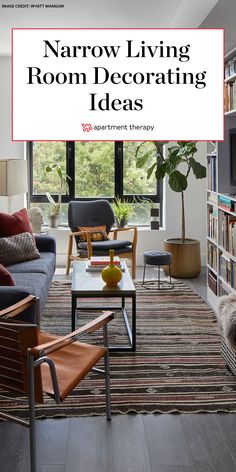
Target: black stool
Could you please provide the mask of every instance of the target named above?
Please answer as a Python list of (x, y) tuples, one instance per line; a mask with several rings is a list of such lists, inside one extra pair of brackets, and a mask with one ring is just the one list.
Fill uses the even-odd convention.
[[(158, 289), (160, 289), (160, 285), (164, 283), (165, 284), (167, 284), (167, 287), (163, 287), (163, 289), (172, 289), (173, 285), (171, 281), (171, 277), (170, 266), (171, 265), (172, 261), (172, 256), (170, 252), (164, 251), (146, 251), (148, 252), (144, 252), (143, 257), (144, 261), (143, 280), (143, 286), (145, 283), (145, 279), (146, 265), (158, 266)], [(168, 281), (161, 281), (160, 278), (160, 267), (165, 265), (169, 265), (169, 275), (170, 279), (168, 283)], [(149, 284), (154, 282), (152, 281), (148, 281), (150, 282), (146, 282), (146, 284), (148, 283)]]

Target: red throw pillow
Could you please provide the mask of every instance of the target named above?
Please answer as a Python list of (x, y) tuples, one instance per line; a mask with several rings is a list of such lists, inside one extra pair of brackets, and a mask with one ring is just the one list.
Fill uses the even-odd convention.
[(4, 237), (13, 236), (21, 233), (28, 232), (32, 234), (32, 230), (27, 211), (25, 208), (24, 208), (19, 211), (15, 212), (12, 216), (6, 213), (0, 213), (0, 237)]
[(0, 264), (0, 286), (14, 286), (16, 285), (15, 282), (10, 273), (4, 266)]

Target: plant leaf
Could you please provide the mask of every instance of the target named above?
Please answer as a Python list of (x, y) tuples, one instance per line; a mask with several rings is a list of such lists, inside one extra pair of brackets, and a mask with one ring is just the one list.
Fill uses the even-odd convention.
[(189, 162), (193, 171), (194, 174), (197, 179), (201, 179), (206, 177), (206, 167), (202, 165), (198, 162), (192, 157), (189, 160)]
[(63, 179), (63, 175), (61, 167), (58, 167), (57, 170), (58, 176), (59, 176), (62, 181)]
[(174, 170), (175, 172), (176, 167), (180, 164), (181, 160), (181, 158), (178, 154), (178, 152), (179, 151), (175, 150), (171, 153), (170, 153), (169, 157), (166, 161), (166, 172), (170, 175)]
[(154, 170), (157, 165), (156, 161), (149, 169), (148, 167), (147, 175), (147, 179), (151, 179), (150, 178)]
[(176, 170), (173, 172), (172, 172), (169, 178), (169, 184), (172, 190), (176, 192), (181, 192), (185, 190), (186, 190), (188, 184), (185, 175), (180, 172)]
[(148, 151), (143, 155), (139, 157), (137, 157), (136, 167), (138, 168), (142, 168), (147, 162), (150, 156), (153, 155), (153, 150), (150, 150)]
[(166, 171), (166, 161), (165, 163), (158, 165), (156, 170), (155, 175), (157, 180), (161, 180), (165, 177)]

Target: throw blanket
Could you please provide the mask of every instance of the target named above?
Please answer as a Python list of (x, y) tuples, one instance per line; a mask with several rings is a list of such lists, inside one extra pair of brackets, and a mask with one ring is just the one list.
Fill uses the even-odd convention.
[(232, 294), (220, 297), (217, 307), (217, 318), (222, 332), (228, 344), (232, 349), (236, 350), (236, 293), (230, 293)]

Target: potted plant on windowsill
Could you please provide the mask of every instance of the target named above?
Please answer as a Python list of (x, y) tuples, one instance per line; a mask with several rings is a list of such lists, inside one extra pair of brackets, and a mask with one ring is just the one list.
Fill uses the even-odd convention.
[(119, 199), (121, 198), (116, 198), (114, 202), (113, 204), (112, 202), (112, 208), (114, 213), (116, 224), (118, 228), (126, 227), (130, 218), (134, 212), (134, 208), (133, 203), (131, 203), (125, 200)]
[(48, 176), (55, 176), (58, 183), (58, 197), (56, 202), (49, 192), (45, 193), (50, 203), (49, 223), (49, 227), (53, 228), (57, 228), (59, 224), (61, 208), (62, 198), (63, 191), (68, 195), (68, 182), (69, 176), (65, 172), (60, 163), (54, 163), (46, 166), (45, 171)]
[[(190, 278), (198, 276), (201, 268), (200, 259), (200, 243), (198, 240), (187, 238), (185, 232), (185, 206), (184, 193), (188, 186), (188, 178), (191, 171), (198, 180), (206, 177), (206, 167), (201, 165), (198, 161), (195, 160), (194, 155), (197, 151), (196, 142), (190, 141), (178, 141), (176, 145), (168, 147), (167, 156), (164, 155), (163, 148), (169, 142), (153, 142), (153, 150), (141, 155), (140, 151), (143, 143), (140, 144), (136, 151), (137, 167), (143, 167), (151, 156), (155, 153), (156, 159), (155, 163), (148, 169), (147, 174), (148, 179), (155, 172), (156, 179), (161, 180), (166, 176), (171, 189), (176, 192), (180, 193), (181, 197), (181, 238), (176, 238), (166, 239), (164, 243), (164, 249), (171, 252), (173, 260), (171, 267), (171, 276), (178, 278)], [(177, 169), (181, 166), (181, 171)]]

